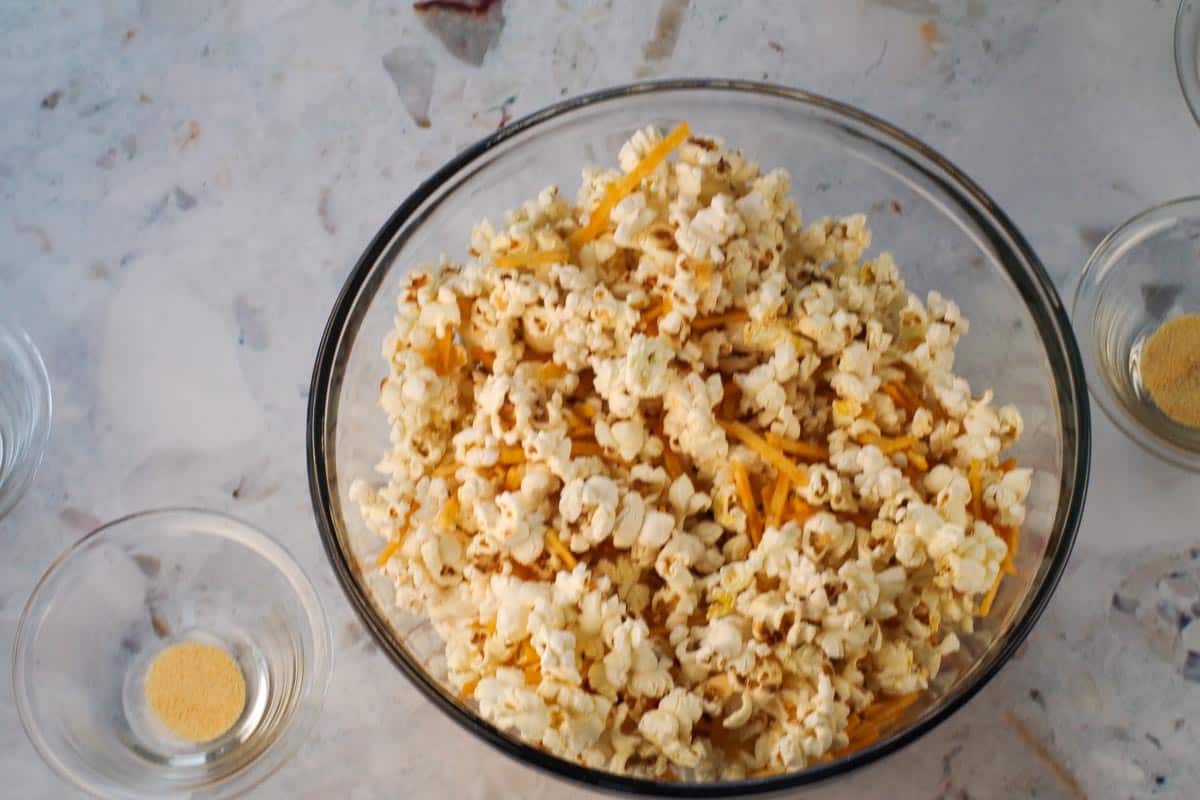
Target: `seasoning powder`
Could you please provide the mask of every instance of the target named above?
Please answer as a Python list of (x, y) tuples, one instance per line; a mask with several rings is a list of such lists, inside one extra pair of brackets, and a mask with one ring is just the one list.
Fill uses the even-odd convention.
[(185, 740), (200, 742), (217, 738), (229, 730), (241, 715), (245, 704), (245, 679), (238, 665), (228, 653), (219, 647), (198, 642), (185, 642), (170, 646), (161, 652), (150, 665), (145, 682), (146, 699), (150, 708), (174, 735)]
[(1170, 418), (1181, 425), (1200, 428), (1200, 315), (1191, 314), (1168, 320), (1146, 342), (1141, 355), (1141, 377), (1153, 400), (1160, 410)]

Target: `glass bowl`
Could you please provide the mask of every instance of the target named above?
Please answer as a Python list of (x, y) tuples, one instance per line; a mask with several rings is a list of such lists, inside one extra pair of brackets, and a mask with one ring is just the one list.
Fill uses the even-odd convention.
[[(318, 717), (330, 676), (331, 644), (323, 609), (309, 580), (280, 545), (249, 525), (224, 515), (194, 510), (161, 510), (126, 517), (95, 530), (60, 556), (38, 583), (20, 619), (14, 650), (13, 676), (16, 705), (27, 734), (41, 756), (61, 776), (85, 791), (106, 798), (214, 798), (240, 795), (267, 777), (295, 752)], [(142, 681), (154, 656), (172, 644), (194, 641), (220, 646), (236, 661), (245, 678), (246, 702), (241, 716), (228, 732), (208, 742), (195, 743), (175, 738), (148, 708)]]
[(44, 362), (29, 336), (20, 329), (0, 318), (0, 520), (8, 514), (31, 484), (43, 456), (51, 425), (52, 408), (50, 384)]
[(1175, 32), (1175, 58), (1178, 77), (1183, 94), (1196, 121), (1200, 124), (1200, 0), (1182, 0), (1176, 19)]
[[(352, 604), (390, 659), (437, 707), (469, 731), (517, 760), (579, 782), (621, 792), (674, 796), (724, 796), (791, 789), (850, 771), (900, 748), (938, 724), (975, 694), (1013, 654), (1045, 606), (1068, 558), (1083, 507), (1089, 462), (1089, 413), (1084, 374), (1068, 318), (1041, 264), (1011, 222), (977, 186), (929, 148), (883, 121), (828, 99), (779, 87), (730, 80), (660, 81), (613, 89), (566, 101), (512, 124), (464, 151), (430, 178), (394, 212), (353, 269), (333, 310), (317, 357), (310, 396), (308, 445), (310, 488), (317, 519), (330, 560)], [(766, 169), (780, 167), (791, 171), (793, 191), (807, 217), (869, 211), (876, 244), (892, 251), (909, 285), (920, 294), (935, 288), (959, 302), (972, 323), (956, 366), (977, 387), (996, 386), (1002, 402), (1016, 402), (1026, 419), (1026, 433), (1012, 455), (1037, 471), (1015, 577), (1005, 580), (990, 615), (949, 662), (931, 689), (877, 742), (844, 758), (791, 773), (737, 782), (679, 783), (642, 780), (583, 767), (524, 743), (481, 718), (446, 682), (441, 642), (423, 620), (395, 610), (392, 587), (370, 563), (379, 540), (366, 529), (347, 493), (352, 480), (369, 476), (389, 441), (389, 427), (376, 399), (385, 368), (380, 345), (393, 324), (397, 295), (407, 268), (418, 263), (435, 263), (443, 250), (465, 254), (472, 224), (483, 217), (497, 218), (553, 182), (573, 194), (582, 166), (616, 163), (618, 147), (634, 130), (651, 123), (668, 130), (682, 119), (697, 133), (717, 135), (744, 149)]]
[(1176, 465), (1200, 472), (1200, 430), (1176, 423), (1159, 410), (1141, 380), (1140, 357), (1145, 342), (1165, 321), (1186, 313), (1200, 313), (1200, 195), (1172, 201), (1144, 211), (1116, 228), (1095, 249), (1081, 274), (1072, 307), (1072, 315), (1083, 346), (1083, 356), (1093, 397), (1113, 423), (1140, 446)]

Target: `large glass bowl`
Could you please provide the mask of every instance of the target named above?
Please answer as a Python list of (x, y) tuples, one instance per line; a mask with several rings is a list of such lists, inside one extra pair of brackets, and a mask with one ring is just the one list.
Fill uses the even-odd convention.
[[(1043, 266), (1009, 220), (979, 188), (935, 152), (894, 127), (853, 108), (810, 94), (768, 85), (712, 80), (655, 82), (604, 91), (560, 103), (504, 128), (460, 154), (417, 189), (391, 216), (351, 273), (331, 315), (317, 358), (310, 395), (308, 444), (310, 487), (317, 520), (332, 564), (353, 606), (391, 660), (436, 706), (467, 730), (520, 761), (573, 780), (611, 790), (656, 795), (706, 797), (776, 791), (813, 783), (861, 767), (911, 742), (949, 716), (979, 690), (1015, 652), (1046, 604), (1067, 562), (1083, 507), (1089, 463), (1089, 410), (1084, 375), (1070, 324)], [(389, 443), (387, 419), (377, 405), (379, 381), (387, 372), (380, 345), (392, 323), (403, 274), (415, 264), (436, 262), (442, 252), (463, 258), (471, 225), (485, 216), (495, 220), (552, 182), (573, 196), (583, 166), (615, 164), (619, 146), (635, 129), (651, 123), (667, 129), (681, 121), (741, 147), (765, 168), (786, 167), (806, 217), (868, 212), (877, 249), (891, 250), (911, 288), (920, 294), (935, 289), (957, 300), (973, 324), (960, 349), (958, 368), (978, 390), (994, 386), (1001, 401), (1019, 405), (1027, 428), (1013, 455), (1037, 471), (1015, 577), (1005, 581), (991, 612), (903, 720), (871, 746), (834, 761), (784, 775), (726, 783), (670, 783), (635, 779), (579, 766), (524, 743), (486, 721), (446, 683), (441, 641), (422, 620), (394, 609), (390, 584), (370, 566), (379, 540), (366, 529), (346, 493), (354, 478), (374, 478), (373, 469)]]

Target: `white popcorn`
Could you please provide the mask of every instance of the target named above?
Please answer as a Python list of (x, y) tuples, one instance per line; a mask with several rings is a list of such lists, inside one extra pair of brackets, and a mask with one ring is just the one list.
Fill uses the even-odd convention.
[[(496, 496), (496, 507), (499, 512), (494, 519), (480, 526), (482, 530), (492, 530), (491, 536), (509, 552), (519, 563), (530, 564), (541, 555), (543, 548), (543, 538), (540, 532), (541, 514), (535, 509), (528, 509), (519, 493), (506, 492)], [(485, 503), (482, 509), (489, 507)]]
[(675, 234), (676, 241), (682, 251), (691, 257), (703, 260), (707, 259), (719, 264), (726, 259), (722, 246), (744, 226), (734, 207), (732, 200), (726, 195), (721, 194), (714, 197), (709, 206), (698, 211), (689, 219), (684, 219)]
[(637, 420), (622, 420), (613, 424), (611, 429), (614, 445), (621, 458), (626, 461), (632, 461), (640, 452), (645, 442), (646, 434), (643, 424)]
[(652, 511), (645, 515), (644, 521), (637, 539), (638, 544), (650, 548), (658, 548), (665, 544), (674, 529), (675, 521), (672, 515), (656, 511)]
[(616, 225), (616, 229), (613, 237), (615, 243), (623, 247), (635, 247), (639, 235), (644, 230), (654, 221), (655, 215), (653, 210), (646, 207), (644, 194), (635, 191), (618, 203), (612, 211), (611, 218)]
[(666, 411), (664, 429), (678, 447), (681, 453), (693, 459), (702, 470), (710, 475), (716, 474), (725, 466), (728, 456), (728, 445), (724, 433), (717, 423), (713, 408), (716, 402), (709, 388), (697, 374), (691, 373), (682, 381), (673, 383), (667, 393), (664, 402)]
[(662, 138), (662, 134), (654, 126), (648, 126), (635, 132), (633, 136), (620, 147), (618, 158), (621, 168), (626, 173), (631, 172), (637, 165)]
[(698, 698), (677, 687), (664, 697), (657, 708), (644, 714), (639, 722), (638, 729), (646, 738), (660, 749), (664, 755), (674, 763), (686, 767), (696, 767), (702, 754), (698, 746), (690, 743), (692, 726), (701, 718), (702, 706)]
[(1023, 432), (1019, 411), (978, 393), (954, 369), (955, 347), (968, 328), (958, 306), (932, 291), (925, 302), (907, 290), (890, 255), (862, 260), (871, 239), (863, 215), (803, 224), (784, 171), (767, 172), (718, 140), (692, 135), (585, 231), (600, 202), (664, 140), (661, 131), (645, 127), (619, 149), (620, 169), (585, 169), (575, 204), (550, 186), (494, 223), (483, 219), (470, 230), (471, 260), (415, 269), (403, 279), (393, 329), (384, 340), (379, 402), (391, 426), (376, 485), (354, 479), (347, 494), (381, 542), (366, 555), (393, 584), (396, 606), (427, 619), (444, 643), (445, 679), (488, 720), (548, 752), (588, 766), (659, 780), (742, 779), (804, 767), (861, 738), (849, 721), (929, 686), (1003, 573), (1032, 486), (1033, 472), (1001, 461)]
[(641, 494), (634, 492), (629, 492), (622, 499), (622, 506), (614, 527), (612, 538), (613, 543), (617, 548), (626, 549), (632, 547), (641, 532), (645, 517), (645, 502)]
[(1017, 468), (1004, 473), (999, 481), (986, 486), (983, 491), (983, 502), (987, 507), (995, 510), (997, 523), (1006, 526), (1020, 526), (1024, 521), (1026, 512), (1023, 504), (1030, 490), (1032, 483), (1032, 469)]
[(681, 475), (670, 486), (668, 492), (668, 498), (676, 515), (682, 518), (696, 514), (706, 510), (711, 506), (711, 501), (707, 494), (696, 491), (690, 478), (686, 475)]
[(559, 503), (559, 509), (565, 521), (572, 524), (588, 514), (588, 521), (570, 537), (570, 550), (580, 553), (604, 541), (613, 530), (617, 518), (616, 514), (619, 497), (619, 489), (615, 482), (605, 476), (593, 475), (587, 478), (569, 481), (563, 488)]
[(494, 720), (499, 726), (515, 729), (525, 740), (540, 741), (549, 723), (549, 710), (536, 692), (525, 688), (522, 674), (519, 670), (504, 669), (498, 670), (495, 678), (486, 678), (480, 681), (474, 695), (479, 704), (481, 713)]

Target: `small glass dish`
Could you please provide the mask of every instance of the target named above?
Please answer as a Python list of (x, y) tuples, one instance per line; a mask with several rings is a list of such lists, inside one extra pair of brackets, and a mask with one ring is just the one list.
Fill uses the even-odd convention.
[[(230, 797), (244, 793), (275, 771), (303, 742), (318, 717), (330, 676), (331, 644), (324, 612), (311, 582), (282, 547), (256, 529), (229, 516), (196, 510), (176, 509), (140, 513), (111, 523), (89, 534), (58, 558), (38, 583), (21, 617), (14, 649), (13, 682), (16, 705), (27, 734), (43, 759), (64, 778), (86, 792), (106, 798)], [(143, 680), (150, 661), (167, 646), (193, 640), (222, 647), (237, 663), (245, 678), (246, 702), (240, 718), (221, 737), (197, 743), (175, 738), (146, 705)]]
[(30, 338), (23, 330), (0, 319), (0, 520), (12, 509), (30, 485), (41, 461), (50, 430), (51, 412), (51, 393), (48, 375), (40, 354)]
[(1200, 0), (1182, 0), (1176, 19), (1175, 34), (1175, 59), (1179, 81), (1185, 98), (1196, 121), (1200, 124)]
[(1160, 412), (1141, 380), (1140, 355), (1147, 339), (1166, 321), (1186, 313), (1200, 313), (1200, 195), (1176, 200), (1146, 210), (1116, 228), (1099, 244), (1087, 262), (1077, 287), (1072, 310), (1092, 395), (1115, 425), (1139, 445), (1173, 464), (1200, 472), (1200, 430), (1179, 424)]

